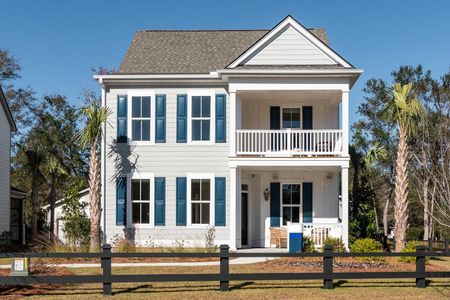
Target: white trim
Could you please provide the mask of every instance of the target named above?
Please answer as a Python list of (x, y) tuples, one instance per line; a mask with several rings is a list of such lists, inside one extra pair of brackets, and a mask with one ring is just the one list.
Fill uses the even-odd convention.
[[(127, 199), (126, 204), (127, 202), (126, 213), (126, 228), (155, 228), (154, 221), (154, 205), (155, 201), (154, 192), (154, 186), (155, 178), (154, 173), (149, 173), (145, 172), (141, 173), (137, 172), (127, 173)], [(150, 224), (132, 224), (132, 210), (131, 187), (131, 179), (150, 179), (150, 197), (149, 212), (149, 216)]]
[(347, 167), (342, 167), (341, 172), (341, 188), (342, 210), (342, 241), (348, 251), (349, 248), (348, 240), (349, 222), (349, 190), (348, 192), (349, 186), (349, 168)]
[(245, 158), (241, 158), (229, 157), (229, 168), (244, 167), (284, 167), (323, 166), (328, 166), (349, 167), (349, 163), (350, 157), (340, 157), (336, 158), (330, 157), (323, 158), (319, 157), (313, 157), (297, 158), (289, 157), (285, 158), (281, 157), (265, 158), (253, 157)]
[[(186, 173), (187, 183), (187, 228), (206, 228), (209, 226), (215, 226), (215, 173)], [(210, 217), (209, 224), (192, 224), (191, 198), (191, 181), (194, 179), (210, 179)]]
[(352, 66), (343, 59), (333, 50), (322, 42), (297, 21), (292, 18), (293, 17), (288, 16), (280, 23), (276, 26), (267, 34), (260, 40), (239, 57), (230, 64), (229, 63), (228, 68), (234, 68), (248, 59), (254, 54), (258, 51), (264, 46), (273, 38), (277, 35), (285, 30), (289, 26), (293, 27), (296, 30), (301, 34), (310, 42), (320, 50), (331, 59), (337, 63), (347, 68), (352, 68)]
[[(129, 90), (127, 94), (128, 99), (127, 104), (127, 127), (128, 145), (155, 145), (155, 138), (156, 114), (155, 110), (156, 106), (156, 95), (155, 90), (143, 89), (141, 90)], [(150, 117), (150, 141), (133, 141), (132, 138), (132, 96), (137, 97), (141, 97), (150, 96), (150, 108), (151, 112)]]
[[(236, 225), (237, 219), (236, 211), (237, 209), (237, 198), (238, 190), (237, 186), (239, 181), (240, 181), (238, 177), (239, 173), (236, 167), (230, 167), (230, 195), (229, 199), (230, 213), (229, 227), (230, 229), (229, 245), (231, 250), (236, 250), (237, 246), (237, 223)], [(240, 193), (240, 187), (239, 190)]]
[[(106, 121), (102, 126), (101, 152), (101, 185), (102, 183), (101, 190), (101, 207), (103, 214), (103, 226), (102, 230), (104, 233), (102, 242), (105, 243), (107, 238), (106, 233), (106, 226), (107, 222), (106, 207), (107, 206), (106, 199), (106, 163), (105, 165), (106, 159), (106, 134), (107, 136), (106, 127)], [(101, 107), (106, 107), (106, 94), (105, 87), (101, 83)]]
[(342, 140), (343, 145), (342, 149), (343, 155), (348, 155), (349, 153), (349, 91), (347, 90), (343, 90), (342, 93), (342, 99), (341, 101), (342, 105), (341, 110), (342, 122), (341, 122), (343, 133), (342, 137), (343, 141)]
[[(215, 145), (215, 123), (216, 119), (215, 104), (215, 90), (207, 89), (193, 89), (188, 91), (187, 95), (188, 99), (187, 106), (187, 145)], [(206, 141), (192, 141), (192, 96), (210, 96), (211, 101), (210, 106), (210, 140)]]
[(304, 79), (294, 79), (296, 81), (283, 79), (279, 80), (271, 79), (258, 81), (252, 78), (251, 82), (230, 82), (229, 87), (229, 92), (246, 91), (264, 91), (268, 90), (273, 91), (344, 91), (349, 90), (349, 84), (347, 80), (343, 79), (339, 80), (335, 79), (334, 83), (323, 78), (306, 78)]

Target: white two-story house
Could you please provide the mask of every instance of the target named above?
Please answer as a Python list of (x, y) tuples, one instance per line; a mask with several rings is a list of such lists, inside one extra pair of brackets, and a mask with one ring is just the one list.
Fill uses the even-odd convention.
[(357, 69), (332, 49), (323, 29), (307, 29), (289, 15), (271, 30), (150, 30), (137, 32), (116, 74), (95, 76), (102, 88), (102, 104), (112, 110), (102, 143), (102, 175), (103, 231), (108, 242), (117, 234), (144, 244), (171, 245), (182, 242), (186, 245), (203, 246), (207, 227), (215, 227), (215, 244), (226, 243), (232, 248), (284, 246), (282, 241), (286, 236), (286, 227), (291, 223), (303, 226), (304, 235), (310, 235), (319, 246), (326, 237), (337, 237), (348, 243), (349, 92), (363, 70)]

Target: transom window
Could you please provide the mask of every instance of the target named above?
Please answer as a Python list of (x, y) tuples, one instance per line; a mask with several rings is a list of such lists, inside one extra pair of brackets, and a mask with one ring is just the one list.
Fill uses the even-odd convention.
[(283, 108), (282, 111), (282, 120), (283, 128), (300, 128), (300, 108)]
[(191, 179), (191, 224), (210, 224), (210, 207), (211, 203), (210, 194), (211, 188), (210, 183), (210, 179)]
[(132, 179), (131, 184), (132, 220), (134, 224), (150, 224), (150, 179)]
[(282, 184), (282, 207), (283, 221), (283, 225), (287, 225), (287, 222), (299, 223), (300, 217), (301, 200), (300, 191), (300, 184)]
[(210, 141), (211, 114), (211, 96), (192, 96), (192, 108), (191, 112), (192, 126), (192, 141)]
[(150, 141), (151, 112), (151, 96), (132, 96), (132, 117), (131, 115), (132, 123), (132, 141)]

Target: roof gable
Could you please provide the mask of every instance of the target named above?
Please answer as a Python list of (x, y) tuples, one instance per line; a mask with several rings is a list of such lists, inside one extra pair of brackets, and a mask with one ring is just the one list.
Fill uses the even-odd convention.
[(227, 67), (234, 68), (244, 65), (303, 65), (338, 65), (348, 68), (352, 68), (352, 66), (328, 46), (293, 18), (288, 16), (257, 42), (250, 47), (231, 63)]

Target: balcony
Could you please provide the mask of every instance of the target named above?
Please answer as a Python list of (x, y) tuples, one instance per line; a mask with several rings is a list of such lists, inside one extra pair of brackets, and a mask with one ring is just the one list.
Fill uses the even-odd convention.
[(291, 156), (340, 156), (343, 152), (343, 131), (334, 129), (320, 130), (287, 129), (279, 130), (246, 129), (238, 129), (236, 132), (236, 154), (241, 156), (250, 155), (270, 157)]

